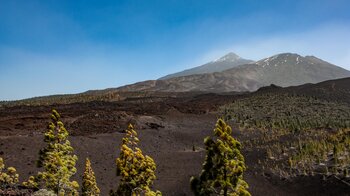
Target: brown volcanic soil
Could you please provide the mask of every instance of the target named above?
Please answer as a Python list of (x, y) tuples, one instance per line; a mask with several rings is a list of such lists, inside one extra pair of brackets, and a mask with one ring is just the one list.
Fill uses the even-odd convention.
[[(235, 100), (238, 96), (209, 94), (183, 98), (171, 98), (160, 101), (137, 99), (114, 102), (100, 102), (80, 103), (64, 105), (44, 106), (31, 107), (27, 106), (19, 106), (0, 109), (0, 156), (4, 157), (7, 166), (17, 167), (21, 182), (36, 172), (35, 161), (38, 157), (38, 150), (44, 146), (42, 133), (45, 129), (48, 122), (51, 109), (56, 108), (63, 117), (63, 121), (72, 134), (69, 138), (79, 158), (77, 163), (78, 173), (75, 178), (80, 181), (85, 158), (90, 157), (102, 195), (107, 195), (110, 189), (116, 189), (119, 180), (115, 175), (115, 159), (118, 155), (123, 131), (129, 122), (134, 123), (139, 134), (141, 148), (145, 154), (151, 155), (157, 164), (157, 178), (153, 188), (163, 191), (163, 195), (192, 195), (189, 185), (189, 180), (192, 175), (198, 175), (205, 155), (203, 148), (203, 138), (211, 134), (218, 115), (216, 111), (218, 106)], [(243, 151), (248, 167), (245, 178), (250, 186), (250, 192), (254, 195), (349, 195), (350, 188), (344, 184), (335, 179), (324, 181), (319, 177), (301, 177), (293, 179), (284, 180), (270, 174), (262, 174), (252, 169), (257, 167), (257, 159), (266, 155), (257, 148), (256, 151)], [(234, 136), (243, 140), (242, 134), (234, 127)], [(191, 151), (194, 144), (196, 151)]]

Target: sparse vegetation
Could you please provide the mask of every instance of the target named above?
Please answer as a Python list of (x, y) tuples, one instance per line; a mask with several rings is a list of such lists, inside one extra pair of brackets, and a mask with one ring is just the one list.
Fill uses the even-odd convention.
[[(63, 124), (60, 120), (60, 114), (54, 109), (51, 115), (51, 121), (45, 134), (44, 141), (48, 144), (44, 149), (40, 150), (37, 166), (45, 170), (30, 178), (22, 184), (28, 188), (37, 190), (33, 195), (48, 195), (71, 196), (78, 195), (78, 190), (79, 184), (75, 181), (69, 180), (76, 172), (75, 164), (78, 158), (73, 153), (73, 149), (68, 139), (69, 133), (65, 128)], [(111, 195), (123, 195), (127, 196), (132, 195), (146, 195), (151, 196), (162, 195), (160, 191), (152, 191), (150, 188), (156, 178), (155, 173), (156, 165), (151, 157), (143, 154), (140, 148), (137, 147), (139, 140), (136, 132), (131, 124), (127, 128), (125, 138), (123, 138), (122, 143), (120, 157), (116, 158), (117, 170), (117, 175), (121, 177), (117, 192), (111, 192)], [(95, 176), (91, 166), (90, 160), (86, 158), (85, 169), (83, 176), (82, 195), (89, 196), (96, 196), (100, 195), (100, 191), (97, 185)], [(10, 185), (15, 185), (18, 181), (18, 175), (15, 168), (11, 167), (4, 171), (5, 166), (1, 157), (0, 159), (0, 183), (2, 189)]]
[(209, 136), (204, 139), (204, 143), (206, 147), (206, 156), (202, 172), (198, 178), (194, 177), (191, 178), (191, 188), (196, 196), (219, 195), (227, 196), (228, 195), (236, 195), (247, 196), (251, 194), (247, 191), (248, 185), (243, 179), (243, 174), (246, 169), (243, 156), (240, 151), (241, 149), (241, 144), (231, 136), (233, 130), (221, 119), (219, 119), (214, 130), (215, 139)]
[(345, 103), (340, 103), (321, 100), (316, 98), (285, 94), (276, 94), (268, 93), (237, 100), (231, 104), (221, 107), (226, 119), (231, 119), (240, 124), (242, 128), (246, 129), (253, 128), (253, 129), (258, 128), (264, 130), (285, 130), (289, 132), (294, 132), (321, 129), (332, 129), (336, 130), (350, 128), (350, 106)]
[[(271, 92), (266, 93), (260, 92), (255, 94), (246, 94), (225, 100), (226, 104), (230, 99), (236, 101), (220, 108), (224, 119), (229, 123), (241, 129), (231, 133), (231, 128), (222, 120), (218, 121), (214, 130), (214, 136), (205, 139), (206, 156), (202, 171), (199, 176), (191, 179), (191, 187), (195, 195), (249, 195), (247, 183), (243, 179), (243, 174), (247, 168), (244, 162), (243, 153), (249, 162), (249, 175), (261, 174), (267, 178), (285, 178), (295, 181), (302, 179), (320, 179), (329, 184), (333, 185), (332, 179), (340, 183), (349, 183), (350, 157), (350, 128), (349, 124), (350, 116), (350, 107), (348, 103), (325, 100), (319, 98)], [(77, 159), (67, 139), (69, 134), (60, 121), (60, 115), (54, 110), (48, 129), (45, 133), (46, 147), (41, 151), (38, 166), (42, 167), (43, 171), (29, 178), (25, 185), (34, 189), (23, 189), (17, 184), (18, 180), (8, 189), (0, 188), (0, 193), (16, 190), (25, 191), (39, 195), (78, 195), (78, 183), (71, 180), (76, 172), (75, 165)], [(114, 184), (119, 185), (115, 192), (111, 191), (111, 195), (161, 195), (160, 191), (152, 191), (152, 185), (156, 178), (155, 174), (156, 164), (152, 158), (143, 154), (138, 144), (139, 140), (133, 126), (129, 125), (122, 142), (120, 154), (116, 161), (118, 181)], [(80, 195), (100, 195), (90, 160), (86, 160)], [(181, 103), (163, 104), (176, 110), (178, 116), (180, 112), (191, 110), (197, 106), (207, 106), (203, 103), (210, 102), (214, 108), (221, 105), (211, 99), (211, 95), (205, 95), (209, 97), (196, 97), (205, 100), (200, 104), (193, 106), (195, 101), (189, 99)], [(175, 146), (178, 154), (186, 154), (191, 160), (193, 155), (199, 157), (203, 155), (203, 148), (200, 142), (191, 139), (184, 142), (186, 148)], [(97, 118), (85, 126), (83, 130), (90, 125), (98, 121), (109, 122), (121, 121), (119, 113), (111, 114), (106, 118), (97, 110), (83, 116), (90, 120)], [(144, 112), (144, 108), (137, 108), (129, 114), (132, 119), (134, 113), (138, 112), (144, 115), (154, 115)], [(98, 176), (101, 182), (102, 194), (106, 194), (105, 184), (106, 180), (102, 177)], [(128, 101), (137, 102), (137, 106), (144, 106), (143, 98), (136, 98)], [(155, 111), (154, 106), (162, 107), (157, 102), (145, 106)], [(208, 109), (207, 119), (213, 120), (212, 110)], [(117, 127), (112, 131), (119, 136), (122, 132)], [(74, 126), (68, 125), (76, 130), (86, 122)], [(74, 112), (69, 112), (68, 122), (77, 118), (69, 116)], [(183, 173), (179, 173), (180, 179), (188, 179), (188, 175), (184, 177)], [(1, 175), (10, 173), (3, 168)], [(165, 166), (161, 165), (160, 173), (164, 171)], [(138, 125), (144, 126), (139, 121), (135, 120)], [(172, 142), (172, 138), (168, 136), (167, 141)], [(150, 152), (158, 152), (152, 147)], [(154, 143), (159, 147), (158, 140)], [(159, 134), (159, 139), (165, 135)], [(189, 104), (193, 108), (186, 108)], [(178, 135), (173, 136), (183, 139)], [(232, 135), (240, 141), (235, 140)], [(182, 104), (186, 106), (181, 108)], [(168, 111), (167, 107), (164, 112)]]
[(125, 101), (147, 102), (157, 100), (163, 100), (167, 98), (181, 96), (186, 96), (186, 94), (192, 94), (194, 93), (168, 92), (141, 92), (139, 91), (135, 92), (119, 91), (111, 89), (105, 89), (107, 90), (93, 91), (88, 91), (83, 93), (75, 94), (57, 95), (38, 97), (14, 101), (0, 101), (0, 108), (19, 106), (47, 106), (61, 104), (83, 103), (94, 102), (112, 102)]
[(265, 93), (238, 100), (231, 104), (222, 107), (221, 110), (227, 120), (231, 120), (239, 125), (246, 138), (244, 144), (248, 148), (261, 148), (266, 150), (266, 159), (261, 164), (266, 166), (263, 170), (268, 169), (277, 175), (286, 178), (301, 175), (335, 175), (344, 178), (348, 178), (347, 175), (350, 165), (350, 107), (347, 103), (326, 101), (311, 97), (283, 94), (279, 94)]
[(102, 91), (100, 92), (96, 91), (98, 92), (90, 92), (68, 95), (70, 94), (64, 95), (56, 95), (40, 97), (37, 97), (26, 99), (15, 101), (0, 101), (0, 108), (3, 107), (10, 107), (23, 105), (30, 106), (48, 105), (59, 104), (82, 103), (96, 101), (118, 101), (124, 98), (119, 95), (119, 93), (111, 91), (112, 92), (106, 92)]

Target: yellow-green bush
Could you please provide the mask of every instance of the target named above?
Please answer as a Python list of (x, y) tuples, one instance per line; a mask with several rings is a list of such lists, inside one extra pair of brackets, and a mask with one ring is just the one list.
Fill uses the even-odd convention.
[(76, 172), (75, 164), (77, 160), (77, 156), (73, 154), (74, 149), (72, 147), (68, 139), (69, 133), (65, 128), (63, 123), (60, 121), (60, 117), (59, 113), (55, 110), (53, 110), (51, 116), (51, 122), (49, 123), (48, 128), (44, 135), (45, 135), (44, 141), (47, 143), (46, 147), (40, 151), (39, 155), (40, 155), (38, 162), (38, 167), (42, 167), (45, 171), (40, 172), (35, 176), (31, 176), (28, 181), (23, 183), (25, 186), (39, 188), (43, 187), (50, 191), (52, 191), (60, 196), (63, 195), (78, 195), (78, 190), (79, 186), (76, 181), (71, 181), (70, 179)]
[(240, 152), (241, 148), (241, 144), (231, 136), (232, 130), (230, 126), (225, 123), (222, 119), (218, 119), (214, 132), (215, 139), (208, 136), (203, 140), (206, 147), (206, 156), (202, 171), (198, 179), (197, 177), (191, 177), (191, 188), (196, 196), (220, 195), (229, 196), (227, 195), (238, 196), (248, 196), (251, 194), (247, 191), (248, 185), (243, 179), (243, 174), (246, 169), (243, 156)]
[(18, 181), (19, 175), (17, 173), (16, 169), (13, 167), (8, 167), (5, 171), (5, 165), (3, 160), (0, 156), (0, 187), (12, 186), (19, 182)]
[(92, 169), (90, 160), (87, 157), (85, 165), (85, 170), (83, 175), (82, 188), (82, 195), (85, 196), (99, 196), (100, 194), (100, 190), (97, 185), (95, 175)]
[(117, 175), (121, 177), (120, 183), (118, 187), (117, 192), (111, 192), (111, 195), (125, 196), (144, 195), (150, 196), (161, 195), (160, 191), (153, 192), (150, 187), (153, 183), (156, 178), (155, 174), (156, 166), (155, 162), (151, 157), (143, 155), (141, 149), (137, 147), (139, 140), (137, 137), (137, 134), (131, 123), (126, 131), (126, 136), (123, 138), (121, 147), (120, 156), (116, 159), (117, 171)]

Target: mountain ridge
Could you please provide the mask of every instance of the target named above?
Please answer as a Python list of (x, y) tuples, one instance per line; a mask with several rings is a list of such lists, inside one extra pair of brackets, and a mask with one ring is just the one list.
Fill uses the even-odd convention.
[[(0, 107), (7, 105), (11, 105), (14, 103), (21, 103), (31, 105), (32, 102), (47, 102), (47, 104), (60, 103), (73, 103), (81, 101), (86, 102), (99, 100), (102, 101), (117, 101), (126, 99), (128, 97), (139, 97), (140, 92), (144, 96), (151, 94), (156, 94), (161, 97), (166, 97), (171, 92), (175, 97), (182, 93), (204, 93), (243, 92), (255, 91), (264, 86), (268, 87), (272, 84), (283, 87), (290, 86), (296, 86), (320, 82), (337, 79), (350, 77), (350, 71), (344, 69), (329, 63), (313, 56), (307, 56), (303, 57), (297, 54), (287, 53), (280, 54), (265, 58), (250, 64), (240, 65), (231, 69), (220, 72), (216, 72), (208, 74), (200, 74), (178, 77), (165, 80), (151, 80), (143, 81), (128, 85), (100, 90), (91, 90), (76, 94), (69, 94), (55, 95), (36, 97), (13, 101), (0, 101)], [(300, 80), (300, 78), (294, 78), (294, 83), (288, 84), (284, 84), (278, 81), (282, 81), (289, 80), (299, 74), (301, 70), (296, 70), (290, 69), (283, 72), (288, 72), (288, 76), (282, 75), (277, 78), (278, 80), (273, 81), (267, 77), (270, 69), (274, 68), (289, 67), (298, 65), (300, 67), (303, 63), (308, 62), (303, 66), (314, 68), (302, 77), (309, 78), (309, 80)], [(328, 77), (322, 76), (322, 72), (316, 69), (322, 67), (323, 70), (332, 70), (327, 72)], [(284, 57), (279, 60), (279, 64), (273, 64), (273, 61), (278, 59)], [(276, 75), (277, 70), (271, 71), (272, 75)], [(314, 75), (318, 76), (316, 79)]]

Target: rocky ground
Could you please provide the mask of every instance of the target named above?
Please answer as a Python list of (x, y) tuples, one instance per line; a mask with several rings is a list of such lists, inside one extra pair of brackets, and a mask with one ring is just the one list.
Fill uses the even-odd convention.
[[(236, 99), (237, 96), (208, 94), (192, 97), (152, 101), (132, 100), (113, 102), (100, 102), (80, 103), (64, 105), (42, 106), (27, 106), (5, 107), (0, 110), (0, 156), (4, 158), (6, 165), (16, 167), (20, 175), (20, 181), (26, 180), (29, 175), (35, 174), (38, 170), (34, 164), (38, 157), (38, 151), (44, 146), (42, 133), (45, 129), (48, 122), (51, 109), (55, 108), (60, 112), (67, 129), (71, 132), (70, 140), (79, 158), (77, 164), (78, 172), (75, 178), (80, 181), (83, 169), (83, 165), (86, 157), (91, 159), (96, 178), (103, 195), (108, 195), (109, 190), (116, 189), (118, 182), (116, 175), (115, 159), (118, 155), (123, 132), (128, 123), (134, 123), (139, 135), (141, 148), (144, 153), (153, 157), (157, 165), (157, 179), (154, 184), (154, 188), (162, 191), (163, 195), (192, 195), (189, 184), (190, 177), (199, 174), (205, 154), (203, 147), (203, 141), (204, 137), (211, 134), (217, 119), (219, 115), (216, 110), (218, 106)], [(250, 186), (249, 191), (254, 195), (349, 195), (350, 187), (338, 180), (331, 177), (325, 180), (321, 176), (305, 177), (296, 177), (292, 179), (283, 179), (268, 173), (263, 173), (256, 169), (258, 165), (257, 159), (266, 156), (265, 152), (257, 150), (243, 151), (248, 169), (244, 176)], [(238, 131), (237, 126), (233, 125), (234, 131), (233, 135), (239, 139), (248, 138)]]

